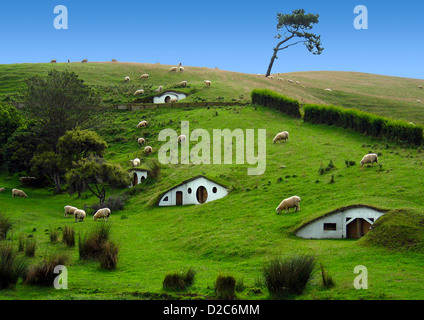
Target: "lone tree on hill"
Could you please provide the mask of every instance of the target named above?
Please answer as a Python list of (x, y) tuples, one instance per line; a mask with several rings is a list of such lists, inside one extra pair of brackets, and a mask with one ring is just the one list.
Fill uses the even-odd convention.
[[(275, 37), (276, 39), (281, 40), (273, 50), (273, 54), (267, 71), (265, 77), (269, 76), (275, 59), (278, 59), (277, 54), (280, 51), (300, 43), (304, 43), (307, 49), (315, 55), (316, 54), (320, 55), (324, 49), (321, 45), (320, 36), (307, 31), (312, 29), (314, 24), (318, 24), (319, 14), (306, 14), (304, 9), (293, 10), (292, 14), (286, 14), (278, 13), (277, 16), (278, 23), (276, 28), (279, 33)], [(293, 42), (288, 42), (293, 39)], [(283, 34), (280, 34), (282, 30)]]

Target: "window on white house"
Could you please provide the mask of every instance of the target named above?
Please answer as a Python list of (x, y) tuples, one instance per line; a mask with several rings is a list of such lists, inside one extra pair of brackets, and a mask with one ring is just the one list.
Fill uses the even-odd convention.
[(334, 230), (332, 231), (336, 230), (337, 225), (335, 224), (337, 223), (324, 223), (323, 228), (323, 230), (329, 231)]

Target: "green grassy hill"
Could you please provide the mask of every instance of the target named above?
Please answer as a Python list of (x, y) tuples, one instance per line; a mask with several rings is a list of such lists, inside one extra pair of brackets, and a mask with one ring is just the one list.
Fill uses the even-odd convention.
[[(161, 85), (168, 88), (175, 88), (181, 80), (188, 80), (188, 87), (178, 89), (191, 95), (183, 101), (189, 102), (204, 99), (208, 101), (250, 101), (250, 91), (255, 88), (266, 88), (299, 100), (302, 103), (333, 104), (379, 114), (390, 118), (401, 119), (424, 125), (424, 104), (416, 103), (417, 99), (424, 102), (424, 90), (418, 87), (424, 85), (424, 80), (403, 78), (353, 72), (333, 72), (325, 71), (288, 73), (274, 74), (274, 79), (267, 79), (262, 76), (200, 67), (185, 66), (185, 72), (169, 72), (170, 65), (139, 63), (90, 62), (84, 63), (57, 63), (0, 65), (0, 100), (19, 99), (15, 95), (18, 90), (24, 88), (24, 80), (31, 75), (38, 73), (46, 75), (48, 71), (54, 68), (60, 70), (67, 69), (76, 73), (89, 84), (95, 86), (102, 93), (105, 104), (115, 104), (139, 101), (133, 95), (136, 89), (150, 87), (154, 89)], [(212, 80), (212, 85), (209, 89), (202, 84), (205, 79)], [(138, 79), (142, 73), (147, 73), (151, 76), (145, 80)], [(128, 83), (122, 81), (127, 74), (132, 80)], [(299, 81), (299, 85), (288, 83), (287, 79)], [(325, 91), (326, 88), (332, 88), (331, 92)], [(279, 76), (286, 81), (278, 81)]]
[[(9, 176), (6, 171), (0, 171), (0, 187), (6, 187), (6, 192), (0, 194), (0, 213), (12, 219), (13, 227), (10, 239), (16, 246), (19, 236), (33, 237), (38, 243), (36, 256), (29, 261), (36, 263), (51, 252), (66, 252), (72, 257), (68, 267), (68, 291), (18, 284), (15, 290), (0, 290), (0, 299), (139, 299), (154, 298), (163, 293), (162, 284), (166, 273), (192, 267), (197, 271), (194, 285), (183, 292), (170, 292), (176, 298), (213, 298), (215, 277), (222, 272), (243, 280), (244, 290), (237, 293), (239, 299), (269, 299), (262, 277), (262, 269), (266, 262), (277, 255), (289, 257), (295, 254), (314, 254), (334, 279), (336, 286), (330, 289), (323, 288), (320, 271), (317, 267), (305, 294), (298, 299), (423, 299), (424, 273), (422, 245), (403, 246), (403, 242), (389, 237), (390, 228), (396, 229), (396, 219), (389, 219), (390, 225), (382, 224), (379, 233), (388, 239), (379, 241), (367, 236), (360, 240), (308, 240), (296, 237), (292, 232), (303, 223), (340, 207), (361, 203), (402, 212), (403, 225), (408, 226), (409, 213), (417, 227), (406, 238), (421, 242), (423, 230), (421, 223), (424, 219), (422, 191), (424, 156), (421, 148), (407, 149), (340, 128), (309, 124), (263, 107), (247, 105), (242, 107), (164, 108), (133, 112), (110, 110), (98, 115), (96, 130), (108, 143), (106, 159), (130, 170), (129, 160), (139, 156), (144, 167), (157, 157), (159, 148), (163, 145), (157, 138), (161, 129), (170, 128), (180, 132), (181, 121), (190, 121), (190, 131), (199, 128), (207, 130), (212, 138), (214, 129), (266, 129), (266, 172), (258, 176), (247, 176), (248, 164), (234, 164), (163, 165), (158, 179), (148, 179), (137, 187), (125, 190), (109, 190), (108, 195), (128, 195), (124, 210), (113, 212), (109, 222), (113, 238), (120, 246), (118, 268), (111, 272), (100, 268), (98, 262), (79, 260), (78, 247), (69, 249), (62, 243), (50, 244), (49, 232), (65, 225), (74, 227), (77, 235), (83, 235), (102, 221), (93, 221), (90, 208), (85, 222), (79, 223), (63, 216), (63, 206), (91, 207), (98, 200), (88, 193), (79, 198), (67, 194), (53, 195), (53, 189), (26, 187), (28, 198), (12, 198), (10, 190), (19, 186), (19, 175)], [(288, 84), (254, 76), (201, 68), (186, 68), (184, 75), (191, 76), (198, 95), (210, 99), (218, 94), (230, 93), (233, 85), (237, 94), (248, 98), (250, 88), (259, 83), (272, 89), (280, 85), (290, 89)], [(215, 179), (229, 187), (229, 195), (215, 202), (179, 207), (157, 207), (154, 202), (158, 195), (180, 182), (200, 174)], [(69, 64), (90, 84), (125, 86), (121, 78), (128, 74), (134, 79), (142, 72), (150, 73), (152, 84), (175, 82), (182, 76), (168, 73), (168, 66), (119, 64)], [(22, 77), (32, 72), (46, 72), (52, 65), (14, 66), (0, 66), (6, 73), (1, 72), (1, 81), (16, 89), (22, 82)], [(275, 209), (283, 199), (296, 194), (302, 198), (300, 211), (277, 215)], [(353, 272), (356, 265), (367, 266), (370, 280), (368, 290), (355, 290), (352, 284), (356, 276)], [(378, 152), (381, 166), (360, 167), (359, 163), (363, 155), (370, 152)], [(153, 155), (145, 156), (136, 141), (142, 135), (154, 149)], [(272, 144), (273, 135), (284, 130), (290, 131), (290, 141)], [(299, 86), (289, 90), (317, 92), (306, 85), (308, 80), (299, 78), (306, 88)], [(206, 89), (201, 82), (207, 77), (219, 85)], [(328, 165), (330, 161), (336, 166), (333, 170), (320, 175), (319, 169)], [(148, 120), (149, 128), (135, 128), (140, 120)], [(345, 160), (357, 162), (354, 166), (346, 167)], [(57, 63), (57, 69), (69, 66)], [(7, 81), (6, 74), (15, 76)], [(190, 142), (191, 149), (197, 142)]]

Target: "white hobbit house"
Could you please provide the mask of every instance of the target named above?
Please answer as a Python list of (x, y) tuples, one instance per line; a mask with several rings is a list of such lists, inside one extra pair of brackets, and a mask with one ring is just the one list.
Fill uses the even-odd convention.
[(194, 178), (184, 181), (161, 195), (159, 199), (158, 206), (172, 206), (196, 204), (201, 204), (219, 199), (224, 197), (229, 193), (226, 187), (203, 176), (196, 176)]
[(158, 96), (153, 97), (153, 103), (158, 103), (156, 104), (163, 103), (170, 103), (171, 101), (171, 99), (177, 99), (177, 101), (186, 98), (186, 95), (182, 93), (171, 91), (167, 91), (169, 92), (165, 92)]
[(309, 239), (339, 239), (350, 238), (357, 239), (369, 232), (373, 223), (387, 211), (364, 205), (354, 205), (335, 210), (305, 224), (296, 230), (295, 234), (299, 237)]
[(133, 187), (137, 185), (143, 181), (145, 179), (147, 179), (148, 173), (146, 170), (136, 169), (130, 169), (129, 174), (131, 178), (131, 186), (129, 187)]

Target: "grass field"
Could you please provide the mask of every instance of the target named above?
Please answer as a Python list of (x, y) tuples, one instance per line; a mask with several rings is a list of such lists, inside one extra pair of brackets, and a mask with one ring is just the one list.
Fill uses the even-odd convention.
[[(14, 224), (11, 241), (17, 243), (19, 235), (33, 235), (38, 244), (36, 256), (30, 260), (35, 263), (51, 252), (67, 252), (72, 257), (68, 269), (68, 291), (18, 284), (15, 290), (0, 291), (0, 299), (141, 299), (154, 298), (163, 293), (162, 282), (167, 273), (192, 266), (197, 272), (194, 285), (185, 291), (170, 293), (177, 298), (213, 299), (215, 278), (221, 272), (243, 279), (245, 289), (237, 294), (239, 299), (268, 299), (269, 295), (262, 279), (262, 269), (266, 262), (277, 255), (289, 257), (295, 254), (314, 254), (334, 279), (336, 286), (330, 289), (323, 288), (318, 266), (304, 295), (297, 299), (424, 299), (424, 252), (421, 242), (412, 247), (397, 246), (397, 239), (390, 239), (393, 248), (367, 244), (366, 236), (360, 240), (309, 240), (298, 238), (293, 234), (294, 229), (303, 223), (337, 208), (360, 203), (387, 209), (402, 209), (424, 221), (422, 190), (424, 154), (421, 148), (407, 149), (338, 128), (304, 123), (259, 106), (188, 109), (168, 108), (133, 112), (121, 111), (108, 111), (99, 115), (97, 131), (109, 144), (106, 159), (130, 169), (129, 159), (140, 158), (143, 166), (155, 159), (162, 142), (157, 141), (158, 132), (165, 128), (179, 130), (181, 121), (189, 121), (191, 130), (202, 127), (212, 136), (213, 129), (267, 129), (266, 172), (259, 176), (247, 176), (248, 164), (164, 165), (157, 180), (145, 182), (136, 188), (122, 211), (113, 212), (109, 222), (113, 238), (120, 246), (118, 268), (113, 271), (102, 270), (97, 262), (79, 260), (78, 248), (68, 249), (62, 243), (50, 244), (48, 233), (53, 229), (67, 225), (75, 227), (76, 233), (84, 234), (102, 221), (93, 221), (90, 214), (82, 224), (63, 217), (63, 206), (69, 204), (79, 207), (96, 203), (96, 199), (87, 193), (80, 198), (66, 194), (54, 195), (52, 189), (25, 188), (29, 197), (12, 199), (10, 189), (19, 186), (19, 175), (9, 176), (3, 170), (0, 175), (0, 182), (8, 191), (0, 194), (0, 212), (10, 218)], [(156, 207), (154, 201), (158, 195), (184, 180), (200, 174), (217, 179), (229, 187), (229, 195), (215, 202), (179, 207)], [(296, 194), (302, 198), (300, 212), (276, 215), (275, 209), (283, 198)], [(356, 276), (353, 271), (358, 264), (368, 267), (369, 286), (367, 290), (354, 290), (353, 283)], [(196, 68), (199, 83), (206, 76), (219, 83), (225, 75), (230, 84), (233, 73)], [(381, 167), (360, 167), (359, 160), (369, 151), (380, 153)], [(135, 140), (142, 135), (154, 149), (153, 155), (145, 156)], [(89, 76), (89, 68), (95, 69), (96, 64), (72, 64), (83, 79)], [(275, 132), (290, 131), (290, 140), (284, 143), (272, 143)], [(257, 76), (243, 76), (255, 86), (258, 80), (265, 86), (273, 80), (264, 79), (255, 80)], [(335, 166), (332, 171), (321, 175), (318, 170), (332, 161)], [(136, 125), (142, 118), (152, 124), (146, 129), (137, 129)], [(14, 84), (29, 70), (16, 68)], [(234, 84), (247, 90), (236, 93), (248, 96), (249, 87), (239, 81)], [(132, 69), (122, 69), (115, 85), (122, 85), (120, 78)], [(356, 166), (346, 167), (345, 160), (356, 161)], [(110, 81), (112, 75), (105, 75), (98, 83)], [(153, 69), (135, 66), (151, 74)], [(308, 80), (299, 74), (300, 81), (307, 84)], [(223, 92), (231, 92), (222, 82)], [(38, 71), (46, 66), (32, 65)], [(108, 194), (119, 193), (123, 190), (111, 190)], [(111, 64), (104, 64), (105, 68), (117, 68)], [(304, 88), (312, 94), (318, 89)], [(422, 236), (423, 226), (416, 231)], [(333, 174), (335, 182), (329, 184)], [(3, 71), (2, 83), (6, 81)], [(166, 73), (167, 67), (160, 66)]]

